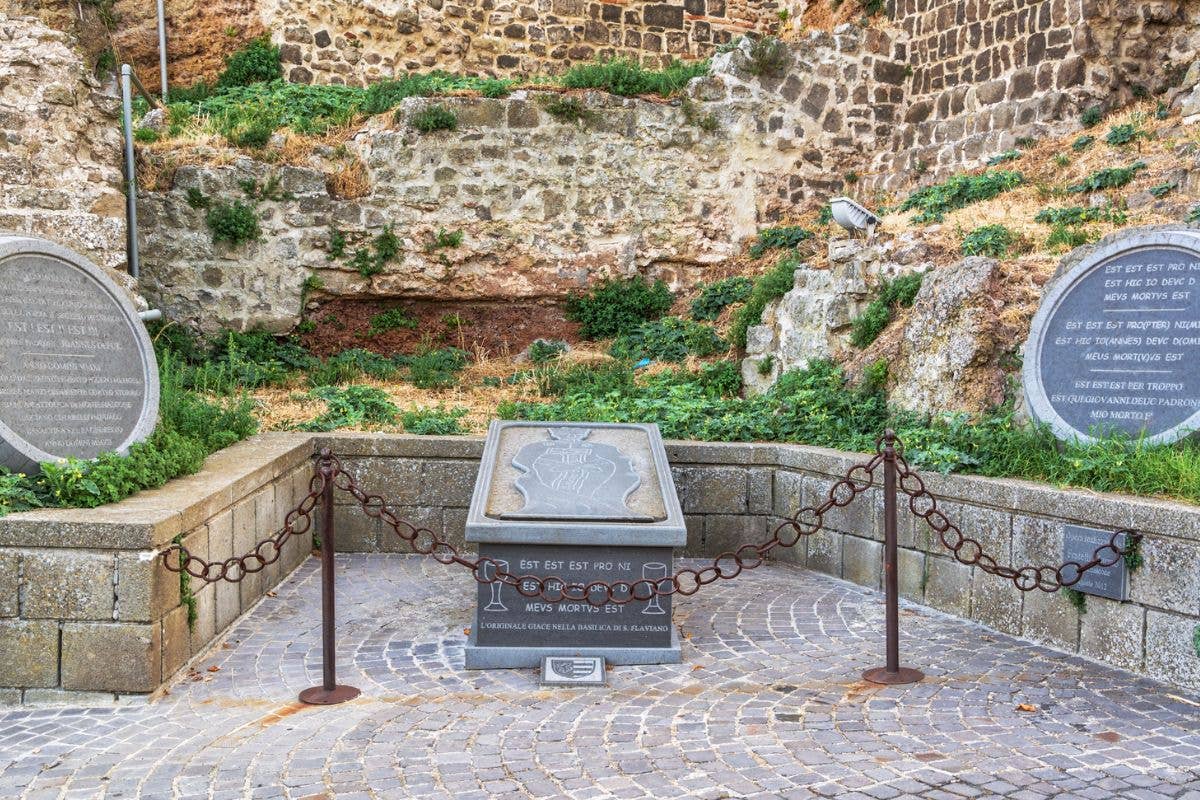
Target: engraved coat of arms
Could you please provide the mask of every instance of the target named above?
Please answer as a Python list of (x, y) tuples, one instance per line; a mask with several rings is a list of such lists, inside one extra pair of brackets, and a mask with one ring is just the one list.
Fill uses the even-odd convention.
[(548, 428), (549, 440), (524, 445), (512, 459), (512, 465), (523, 473), (514, 482), (524, 499), (524, 507), (510, 517), (537, 518), (559, 518), (636, 519), (640, 516), (627, 506), (626, 500), (641, 482), (631, 459), (613, 445), (585, 441), (592, 432), (590, 428), (574, 427)]

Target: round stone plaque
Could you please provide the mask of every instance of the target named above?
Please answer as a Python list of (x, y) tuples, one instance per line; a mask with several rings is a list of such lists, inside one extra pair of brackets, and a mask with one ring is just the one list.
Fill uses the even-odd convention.
[(15, 471), (36, 471), (38, 463), (70, 457), (91, 458), (108, 451), (124, 452), (131, 444), (148, 436), (156, 425), (159, 394), (158, 368), (151, 343), (137, 312), (125, 294), (103, 271), (81, 256), (49, 241), (24, 236), (0, 234), (0, 387), (0, 464)]
[(1155, 443), (1169, 443), (1196, 432), (1200, 421), (1200, 230), (1155, 228), (1119, 235), (1098, 247), (1051, 285), (1033, 321), (1024, 356), (1023, 383), (1029, 408), (1034, 419), (1048, 424), (1060, 439), (1090, 442), (1101, 432), (1120, 432)]

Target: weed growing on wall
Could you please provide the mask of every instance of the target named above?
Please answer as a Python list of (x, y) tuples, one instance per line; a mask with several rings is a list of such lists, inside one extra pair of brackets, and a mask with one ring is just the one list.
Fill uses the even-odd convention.
[(1095, 141), (1095, 137), (1090, 135), (1082, 135), (1073, 140), (1071, 147), (1076, 152), (1082, 152), (1088, 149)]
[(1080, 116), (1080, 122), (1085, 128), (1089, 128), (1098, 124), (1103, 119), (1103, 113), (1100, 107), (1094, 105), (1085, 109)]
[(1126, 123), (1116, 125), (1109, 129), (1105, 137), (1104, 141), (1111, 146), (1123, 146), (1131, 143), (1139, 139), (1147, 136), (1147, 133), (1137, 125), (1133, 123)]
[(1088, 229), (1062, 224), (1055, 224), (1047, 237), (1046, 246), (1051, 252), (1065, 252), (1091, 242), (1095, 239), (1095, 233)]
[(885, 280), (881, 286), (880, 293), (852, 323), (850, 339), (854, 346), (864, 348), (873, 342), (892, 319), (896, 308), (901, 307), (911, 307), (923, 282), (924, 273), (911, 273), (889, 281)]
[(997, 170), (975, 175), (956, 175), (940, 183), (918, 189), (910, 194), (899, 206), (898, 211), (917, 210), (913, 220), (919, 223), (940, 222), (948, 211), (965, 207), (976, 202), (991, 199), (1022, 184), (1025, 180), (1021, 172)]
[(1177, 184), (1170, 182), (1163, 182), (1165, 183), (1158, 184), (1149, 188), (1148, 191), (1153, 197), (1160, 199), (1164, 197), (1176, 188)]
[(757, 239), (751, 246), (749, 251), (751, 258), (759, 258), (772, 249), (792, 249), (805, 240), (812, 238), (813, 232), (801, 226), (779, 226), (760, 230)]
[(711, 284), (701, 283), (698, 287), (701, 294), (691, 302), (691, 314), (694, 319), (702, 321), (715, 321), (726, 307), (745, 300), (750, 296), (753, 288), (753, 281), (745, 277), (737, 276), (719, 280)]
[(1115, 224), (1124, 224), (1127, 220), (1127, 214), (1122, 210), (1110, 205), (1097, 208), (1087, 208), (1076, 206), (1043, 209), (1036, 214), (1034, 220), (1042, 224), (1075, 226), (1093, 222), (1111, 222)]
[(253, 41), (243, 48), (230, 55), (226, 63), (226, 68), (217, 81), (217, 87), (222, 88), (250, 85), (256, 83), (278, 80), (282, 78), (279, 47), (272, 45), (268, 37), (264, 36)]
[(418, 325), (418, 321), (402, 308), (394, 308), (371, 316), (369, 321), (366, 336), (371, 338), (393, 330), (404, 329), (415, 329)]
[(777, 298), (781, 297), (793, 288), (795, 280), (795, 272), (801, 265), (795, 254), (790, 253), (783, 256), (775, 267), (756, 279), (750, 294), (745, 303), (735, 314), (729, 335), (730, 341), (738, 348), (745, 349), (747, 331), (750, 326), (760, 324), (762, 315), (768, 303)]
[(461, 246), (464, 236), (461, 230), (448, 231), (444, 228), (439, 228), (436, 234), (433, 235), (425, 247), (425, 252), (432, 252), (439, 249), (450, 248), (455, 248)]
[(261, 239), (261, 228), (258, 216), (254, 208), (240, 201), (218, 201), (211, 204), (206, 215), (206, 223), (210, 231), (214, 243), (226, 242), (235, 247), (243, 243)]
[(749, 51), (749, 62), (746, 69), (752, 74), (758, 76), (777, 76), (783, 74), (791, 62), (791, 52), (786, 44), (774, 36), (765, 36), (753, 42)]
[(590, 88), (603, 90), (621, 96), (633, 96), (641, 94), (656, 94), (667, 97), (683, 89), (691, 78), (708, 74), (709, 65), (708, 60), (686, 63), (673, 59), (663, 70), (649, 70), (634, 60), (623, 58), (614, 58), (590, 63), (572, 65), (561, 77), (561, 84), (568, 88)]
[(541, 103), (543, 110), (560, 122), (571, 123), (586, 122), (593, 118), (594, 113), (585, 107), (581, 101), (572, 97), (556, 97), (543, 96)]
[(1075, 589), (1069, 587), (1065, 587), (1060, 590), (1071, 604), (1077, 611), (1081, 615), (1087, 612), (1086, 606), (1087, 596), (1083, 593)]
[(994, 166), (1021, 158), (1023, 154), (1021, 150), (1015, 149), (1011, 149), (991, 157), (986, 162), (988, 166)]
[(414, 114), (410, 122), (411, 127), (423, 133), (431, 133), (439, 131), (452, 131), (457, 129), (457, 117), (451, 110), (440, 104), (436, 104)]
[(188, 187), (185, 193), (186, 201), (191, 208), (199, 210), (208, 208), (210, 204), (209, 199), (196, 187)]
[(604, 279), (585, 294), (579, 295), (571, 292), (566, 301), (566, 317), (581, 324), (580, 335), (587, 339), (600, 339), (612, 337), (634, 329), (643, 322), (661, 317), (670, 307), (674, 298), (665, 283), (660, 280), (649, 283), (637, 277), (622, 279)]

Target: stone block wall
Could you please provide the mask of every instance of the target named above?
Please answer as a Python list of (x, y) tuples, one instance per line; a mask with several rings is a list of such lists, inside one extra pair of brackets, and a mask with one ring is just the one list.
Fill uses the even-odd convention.
[[(366, 492), (384, 497), (403, 518), (460, 546), (483, 445), (481, 438), (348, 433), (321, 435), (273, 433), (257, 437), (213, 456), (201, 473), (102, 509), (25, 512), (0, 519), (0, 704), (101, 700), (119, 695), (151, 692), (178, 672), (308, 555), (312, 540), (307, 534), (290, 539), (279, 562), (239, 584), (191, 585), (198, 617), (190, 627), (178, 576), (163, 569), (154, 556), (177, 536), (194, 552), (212, 561), (243, 554), (283, 525), (283, 518), (307, 493), (315, 452), (329, 446)], [(1185, 504), (1082, 491), (1064, 491), (1031, 482), (921, 473), (943, 512), (1001, 564), (1060, 563), (1064, 524), (1077, 524), (1105, 529), (1132, 528), (1143, 533), (1143, 565), (1132, 574), (1126, 603), (1088, 596), (1082, 614), (1062, 594), (1020, 593), (1010, 583), (958, 562), (901, 499), (899, 523), (899, 586), (904, 599), (1191, 690), (1200, 689), (1200, 660), (1192, 641), (1200, 619), (1200, 508)], [(681, 557), (710, 557), (765, 540), (798, 509), (823, 503), (835, 481), (866, 456), (797, 445), (668, 442), (666, 449), (688, 529)], [(821, 531), (771, 556), (878, 590), (882, 582), (883, 496), (873, 487), (848, 506), (828, 512)], [(343, 552), (409, 552), (403, 541), (338, 491), (335, 495), (336, 549)]]
[(150, 692), (169, 679), (303, 560), (311, 551), (311, 536), (292, 537), (277, 562), (238, 584), (189, 582), (190, 603), (181, 594), (180, 576), (165, 569), (156, 554), (178, 537), (190, 551), (210, 561), (248, 552), (258, 540), (283, 527), (283, 516), (305, 496), (312, 473), (311, 437), (284, 434), (251, 439), (210, 457), (202, 472), (100, 509), (57, 509), (22, 513), (0, 518), (0, 704), (104, 700), (120, 695)]
[(738, 34), (762, 29), (776, 17), (778, 0), (690, 0), (667, 2), (640, 0), (526, 0), (520, 3), (491, 0), (436, 0), (429, 2), (382, 3), (377, 0), (275, 0), (263, 4), (263, 18), (281, 41), (286, 74), (294, 82), (353, 84), (432, 68), (497, 76), (557, 73), (574, 62), (620, 56), (662, 64), (672, 58), (701, 58)]

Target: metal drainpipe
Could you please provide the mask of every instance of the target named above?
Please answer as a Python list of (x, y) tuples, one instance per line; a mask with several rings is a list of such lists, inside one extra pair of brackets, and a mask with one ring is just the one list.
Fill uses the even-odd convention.
[(165, 105), (168, 101), (167, 48), (164, 0), (157, 0), (158, 31), (161, 90), (161, 100)]
[(124, 64), (121, 69), (122, 110), (124, 134), (127, 228), (127, 265), (130, 275), (137, 279), (140, 271), (137, 236), (136, 174), (133, 134), (132, 107), (132, 71), (130, 65)]

